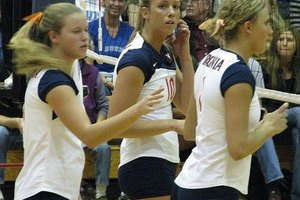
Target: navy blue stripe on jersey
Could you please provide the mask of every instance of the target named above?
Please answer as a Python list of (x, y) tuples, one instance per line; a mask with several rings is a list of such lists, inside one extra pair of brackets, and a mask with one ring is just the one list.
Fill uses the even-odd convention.
[(117, 72), (124, 68), (131, 66), (137, 67), (137, 68), (141, 69), (144, 74), (145, 78), (144, 83), (148, 82), (150, 80), (156, 69), (160, 69), (162, 68), (172, 70), (176, 70), (176, 67), (175, 62), (171, 53), (165, 46), (162, 46), (160, 53), (157, 52), (152, 46), (145, 42), (144, 42), (142, 47), (138, 49), (131, 49), (126, 52), (120, 59), (117, 68)]
[(220, 86), (222, 95), (224, 98), (225, 91), (232, 86), (239, 83), (249, 83), (252, 88), (254, 94), (255, 88), (255, 79), (252, 74), (249, 68), (245, 63), (240, 61), (240, 62), (235, 63), (226, 69), (226, 70), (223, 75)]
[(144, 83), (145, 83), (150, 80), (151, 76), (154, 74), (155, 70), (156, 69), (152, 67), (151, 59), (146, 57), (147, 51), (146, 53), (145, 49), (131, 49), (124, 54), (120, 60), (117, 67), (117, 73), (122, 69), (127, 68), (125, 67), (133, 66), (139, 68), (143, 73), (145, 77)]
[(46, 97), (49, 92), (54, 88), (58, 86), (65, 85), (69, 85), (74, 91), (76, 95), (77, 95), (79, 91), (78, 90), (73, 79), (69, 76), (61, 71), (57, 70), (47, 70), (41, 79), (39, 84), (38, 87), (38, 94), (41, 100), (47, 103), (46, 101)]

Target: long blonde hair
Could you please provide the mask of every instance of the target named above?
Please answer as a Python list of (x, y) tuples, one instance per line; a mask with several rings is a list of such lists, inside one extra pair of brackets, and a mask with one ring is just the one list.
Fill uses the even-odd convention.
[[(266, 6), (264, 0), (225, 0), (220, 8), (214, 18), (210, 19), (208, 24), (205, 30), (217, 40), (222, 40), (229, 41), (235, 38), (238, 32), (238, 27), (247, 21), (255, 21), (258, 13), (260, 11)], [(223, 23), (220, 27), (218, 31), (216, 32), (217, 21), (221, 19)]]
[(151, 4), (151, 0), (139, 0), (138, 6), (139, 4), (139, 10), (138, 17), (135, 28), (128, 42), (129, 43), (133, 40), (137, 32), (141, 32), (144, 27), (145, 23), (145, 19), (143, 17), (141, 13), (141, 8), (143, 7), (150, 8)]
[(273, 36), (273, 38), (269, 48), (267, 49), (266, 54), (266, 59), (262, 66), (264, 66), (266, 71), (270, 76), (269, 79), (270, 77), (269, 83), (272, 88), (277, 88), (279, 82), (283, 80), (285, 80), (284, 79), (283, 75), (279, 73), (280, 70), (282, 66), (280, 64), (280, 57), (277, 50), (277, 43), (280, 39), (280, 36), (283, 32), (290, 31), (295, 39), (296, 45), (296, 49), (289, 66), (289, 70), (293, 73), (293, 77), (294, 77), (296, 81), (295, 88), (295, 92), (299, 93), (300, 91), (300, 34), (294, 27), (293, 28), (287, 20), (284, 26), (280, 26), (279, 30), (274, 31)]
[(69, 73), (67, 66), (64, 60), (57, 58), (53, 53), (50, 40), (47, 34), (51, 31), (54, 31), (60, 33), (61, 29), (63, 28), (66, 17), (74, 13), (82, 13), (83, 11), (79, 8), (72, 4), (68, 3), (59, 3), (55, 4), (52, 4), (47, 7), (40, 21), (39, 22), (31, 20), (21, 27), (19, 31), (15, 33), (10, 42), (8, 47), (14, 51), (13, 63), (15, 68), (15, 71), (20, 74), (28, 74), (33, 73), (44, 68), (54, 67), (63, 71)]

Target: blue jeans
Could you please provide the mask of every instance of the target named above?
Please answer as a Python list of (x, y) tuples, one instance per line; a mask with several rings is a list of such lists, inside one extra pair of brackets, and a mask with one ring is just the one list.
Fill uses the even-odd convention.
[(259, 148), (256, 153), (256, 156), (258, 160), (260, 167), (261, 170), (265, 180), (266, 185), (267, 184), (276, 180), (283, 178), (284, 176), (282, 172), (280, 167), (280, 163), (278, 159), (274, 143), (272, 138), (269, 138), (264, 144), (264, 145)]
[(98, 184), (109, 185), (110, 166), (111, 162), (111, 151), (109, 145), (106, 143), (104, 143), (98, 146), (93, 149), (92, 148), (92, 153), (95, 159), (95, 166), (96, 180), (95, 178), (96, 185)]
[[(288, 128), (290, 131), (291, 136), (293, 145), (294, 153), (293, 180), (292, 185), (291, 196), (291, 200), (300, 200), (300, 107), (295, 107), (288, 110), (288, 114), (287, 118), (288, 122)], [(280, 167), (276, 152), (274, 146), (273, 141), (269, 139), (257, 152), (257, 157), (263, 174), (265, 178), (265, 182), (268, 183), (283, 177)]]
[[(7, 154), (8, 149), (20, 149), (23, 147), (22, 136), (17, 129), (11, 130), (3, 126), (0, 126), (0, 163), (4, 163), (6, 162)], [(1, 168), (0, 169), (0, 184), (3, 184), (4, 182), (4, 175), (5, 169)]]
[(294, 152), (294, 157), (293, 174), (293, 178), (291, 194), (291, 200), (299, 200), (300, 198), (300, 107), (295, 107), (288, 110), (288, 115), (287, 120), (288, 118), (288, 126), (291, 131), (290, 131), (292, 139), (293, 146)]
[(112, 95), (112, 91), (109, 87), (105, 85), (105, 93), (107, 96), (111, 96)]

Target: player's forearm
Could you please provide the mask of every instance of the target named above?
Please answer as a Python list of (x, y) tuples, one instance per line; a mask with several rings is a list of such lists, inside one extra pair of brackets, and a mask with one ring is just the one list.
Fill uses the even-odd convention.
[(5, 126), (9, 128), (19, 128), (19, 126), (21, 118), (14, 118), (8, 117), (1, 115), (0, 116), (0, 125)]
[(190, 94), (191, 94), (193, 89), (194, 75), (194, 70), (192, 60), (190, 54), (187, 58), (183, 59), (180, 60), (181, 64), (181, 68), (182, 74), (180, 80), (181, 78), (181, 80), (177, 89), (179, 89), (176, 93), (178, 92), (179, 95), (177, 103), (180, 103), (178, 104), (177, 105), (183, 114), (186, 114), (186, 111), (188, 106)]
[(177, 127), (177, 120), (173, 119), (167, 119), (165, 120), (139, 120), (135, 122), (132, 126), (121, 134), (120, 137), (125, 138), (140, 138), (152, 136), (164, 133), (170, 131), (176, 131)]

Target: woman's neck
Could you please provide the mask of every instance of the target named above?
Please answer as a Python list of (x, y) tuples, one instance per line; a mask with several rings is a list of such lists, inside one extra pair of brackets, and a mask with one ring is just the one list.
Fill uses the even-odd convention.
[(67, 58), (60, 53), (56, 51), (54, 51), (54, 55), (58, 56), (56, 57), (62, 60), (62, 62), (63, 60), (65, 64), (64, 69), (60, 69), (63, 70), (67, 73), (70, 74), (72, 70), (72, 69), (75, 59), (71, 58)]
[(292, 71), (290, 70), (291, 60), (292, 58), (291, 57), (283, 56), (280, 59), (280, 66), (282, 67), (284, 75), (284, 77), (286, 80), (291, 79), (292, 75)]
[(207, 20), (208, 16), (207, 18), (208, 14), (208, 11), (206, 12), (200, 16), (199, 16), (192, 18), (191, 18), (194, 22), (195, 24), (199, 25), (203, 23), (203, 22)]
[(289, 69), (291, 63), (292, 57), (286, 56), (281, 56), (280, 59), (280, 66), (285, 69)]
[(70, 75), (72, 71), (74, 63), (74, 61), (72, 62), (67, 62), (66, 66), (67, 64), (67, 67), (65, 68), (65, 72)]
[(252, 52), (251, 54), (248, 48), (243, 48), (243, 43), (229, 42), (229, 43), (227, 42), (225, 46), (224, 44), (224, 49), (228, 50), (237, 54), (242, 57), (243, 61), (246, 63), (247, 63), (249, 59), (252, 55)]
[(164, 42), (166, 37), (165, 37), (161, 35), (156, 33), (157, 34), (152, 34), (152, 31), (150, 30), (146, 30), (145, 27), (141, 33), (140, 33), (144, 40), (148, 43), (158, 52), (160, 52), (161, 47), (163, 43)]
[(119, 28), (120, 22), (119, 17), (113, 16), (105, 15), (105, 24), (107, 28)]
[(105, 18), (105, 22), (106, 28), (110, 36), (114, 38), (117, 36), (119, 29), (120, 23), (119, 18), (111, 17), (112, 18), (106, 17)]

